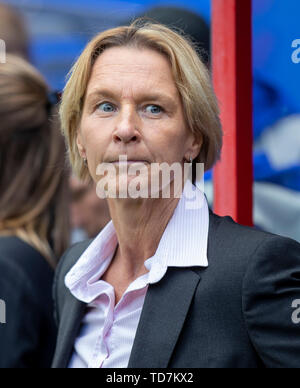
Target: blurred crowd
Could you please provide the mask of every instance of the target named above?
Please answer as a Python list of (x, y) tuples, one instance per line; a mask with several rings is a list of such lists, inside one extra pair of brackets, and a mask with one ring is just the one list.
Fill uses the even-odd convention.
[[(13, 299), (7, 318), (23, 324), (1, 326), (0, 337), (0, 367), (12, 366), (21, 367), (49, 367), (55, 343), (56, 331), (52, 317), (51, 283), (53, 279), (53, 271), (64, 251), (73, 243), (95, 237), (110, 220), (107, 203), (97, 197), (93, 182), (83, 182), (73, 175), (66, 161), (64, 141), (60, 132), (58, 117), (59, 94), (51, 90), (43, 77), (30, 63), (30, 35), (22, 16), (18, 11), (6, 5), (0, 5), (0, 38), (6, 43), (7, 59), (5, 64), (0, 64), (0, 271), (0, 299)], [(254, 215), (256, 227), (300, 240), (300, 114), (292, 110), (281, 111), (281, 95), (272, 84), (254, 74), (254, 98), (265, 113), (255, 118), (254, 139), (254, 162), (255, 172), (254, 195), (255, 200)], [(199, 53), (209, 68), (210, 64), (210, 28), (202, 17), (192, 12), (173, 7), (157, 7), (147, 12), (146, 16), (159, 22), (185, 31), (199, 48)], [(206, 188), (209, 201), (213, 206), (212, 175), (207, 174)], [(34, 256), (28, 247), (36, 252)], [(42, 259), (46, 265), (39, 264)], [(18, 344), (13, 346), (18, 339)]]

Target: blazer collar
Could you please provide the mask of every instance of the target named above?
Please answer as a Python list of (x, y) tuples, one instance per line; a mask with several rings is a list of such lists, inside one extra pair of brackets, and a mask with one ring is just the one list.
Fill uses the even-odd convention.
[[(171, 359), (172, 355), (185, 321), (195, 293), (201, 279), (201, 274), (207, 269), (198, 267), (190, 268), (177, 268), (171, 267), (160, 283), (150, 284), (145, 300), (130, 358), (128, 368), (167, 368)], [(213, 257), (219, 244), (218, 229), (220, 224), (221, 218), (217, 216), (210, 210), (210, 217), (208, 243), (208, 260)]]
[[(167, 367), (180, 334), (196, 289), (201, 276), (190, 268), (180, 268), (170, 267), (162, 281), (150, 285), (145, 300), (139, 324), (137, 330), (128, 366), (128, 368), (165, 368)], [(73, 346), (79, 331), (81, 321), (83, 318), (87, 304), (79, 301), (70, 294), (66, 302), (66, 306), (61, 317), (59, 332), (55, 354), (51, 368), (67, 368), (73, 350)]]
[(128, 368), (165, 368), (167, 367), (180, 334), (196, 289), (200, 279), (200, 275), (195, 272), (190, 268), (169, 268), (167, 273), (161, 282), (150, 285), (146, 297), (130, 358)]
[(52, 368), (67, 368), (70, 360), (73, 349), (74, 343), (79, 331), (80, 325), (85, 313), (86, 308), (86, 304), (77, 300), (76, 298), (69, 294), (67, 299), (65, 303), (65, 307), (62, 314), (59, 327), (58, 335), (56, 347), (54, 358), (52, 364)]

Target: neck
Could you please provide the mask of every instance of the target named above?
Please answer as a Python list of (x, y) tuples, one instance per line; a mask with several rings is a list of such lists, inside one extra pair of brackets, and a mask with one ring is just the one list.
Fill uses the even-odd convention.
[(167, 225), (172, 216), (180, 198), (160, 198), (158, 199), (109, 199), (108, 201), (110, 212), (116, 232), (119, 244), (117, 252), (114, 259), (115, 263), (125, 276), (129, 278), (135, 278), (146, 272), (144, 265), (145, 261), (154, 255)]

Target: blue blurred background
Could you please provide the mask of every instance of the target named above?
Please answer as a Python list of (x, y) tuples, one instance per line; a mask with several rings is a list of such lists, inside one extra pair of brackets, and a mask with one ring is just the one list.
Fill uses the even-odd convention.
[[(300, 100), (299, 96), (300, 86), (300, 53), (298, 63), (292, 61), (293, 51), (292, 44), (296, 39), (300, 39), (300, 0), (253, 0), (253, 69), (254, 141), (255, 197), (255, 220), (257, 225), (274, 232), (285, 234), (300, 240)], [(25, 16), (31, 33), (31, 60), (44, 75), (53, 89), (63, 90), (66, 76), (72, 64), (79, 55), (89, 39), (98, 32), (117, 25), (146, 11), (155, 6), (165, 6), (169, 5), (183, 7), (199, 14), (210, 24), (211, 18), (211, 0), (174, 0), (170, 1), (140, 0), (107, 1), (101, 0), (52, 0), (51, 2), (43, 0), (7, 0), (2, 2), (17, 6)]]
[[(177, 5), (200, 13), (209, 23), (211, 18), (211, 9), (210, 0), (174, 0), (170, 1), (140, 0), (107, 1), (101, 0), (52, 0), (51, 2), (43, 0), (6, 0), (5, 2), (16, 6), (24, 12), (30, 28), (32, 37), (32, 57), (34, 62), (47, 78), (52, 87), (59, 89), (63, 87), (66, 74), (74, 60), (80, 53), (89, 38), (99, 31), (117, 25), (121, 22), (135, 16), (156, 5)], [(280, 96), (286, 103), (274, 114), (283, 115), (290, 111), (300, 111), (300, 103), (299, 94), (300, 86), (299, 67), (291, 61), (292, 49), (292, 42), (300, 36), (299, 26), (300, 4), (299, 0), (253, 0), (253, 63), (254, 71), (260, 79), (265, 80), (280, 92)]]

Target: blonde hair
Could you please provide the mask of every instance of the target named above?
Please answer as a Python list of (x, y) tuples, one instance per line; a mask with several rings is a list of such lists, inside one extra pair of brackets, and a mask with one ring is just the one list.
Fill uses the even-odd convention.
[(186, 37), (162, 25), (138, 20), (130, 26), (114, 28), (103, 32), (98, 35), (88, 44), (70, 72), (68, 81), (63, 94), (60, 112), (62, 130), (67, 142), (70, 161), (76, 175), (83, 179), (88, 176), (88, 170), (79, 153), (76, 142), (76, 137), (83, 109), (85, 95), (93, 66), (96, 60), (104, 50), (113, 47), (131, 47), (152, 49), (166, 56), (170, 63), (175, 83), (182, 100), (186, 121), (190, 130), (198, 137), (202, 137), (203, 143), (198, 157), (193, 161), (205, 164), (205, 170), (209, 170), (219, 158), (222, 145), (222, 132), (219, 117), (219, 111), (217, 101), (211, 83), (209, 71), (199, 57), (196, 50)]
[(69, 222), (67, 200), (67, 172), (64, 159), (65, 149), (63, 138), (60, 133), (57, 121), (53, 115), (53, 110), (48, 101), (48, 88), (42, 76), (29, 64), (24, 60), (15, 56), (7, 55), (6, 63), (0, 65), (0, 211), (0, 235), (16, 235), (36, 248), (48, 261), (54, 267), (56, 261), (68, 247), (69, 239)]

